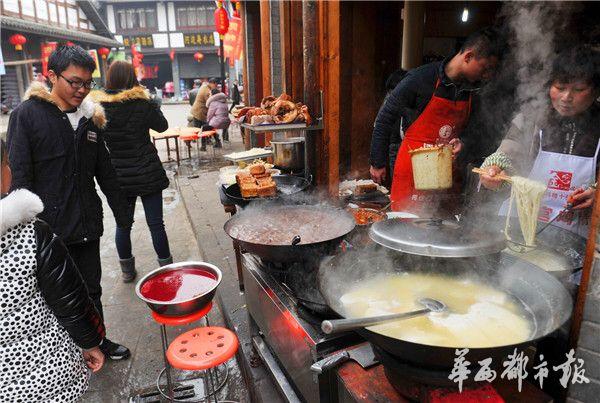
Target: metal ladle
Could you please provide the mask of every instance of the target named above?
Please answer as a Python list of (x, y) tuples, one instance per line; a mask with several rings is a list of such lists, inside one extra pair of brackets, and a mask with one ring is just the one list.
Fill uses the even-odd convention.
[(426, 308), (410, 312), (368, 317), (348, 319), (326, 320), (322, 322), (321, 327), (324, 333), (329, 334), (377, 325), (399, 320), (409, 319), (415, 317), (425, 315), (431, 312), (443, 312), (448, 308), (443, 302), (430, 298), (420, 298), (417, 302)]

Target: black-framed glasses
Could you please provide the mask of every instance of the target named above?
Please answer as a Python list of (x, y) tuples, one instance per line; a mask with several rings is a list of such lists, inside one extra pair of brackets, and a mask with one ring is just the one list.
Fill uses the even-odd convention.
[(60, 74), (59, 73), (59, 77), (63, 78), (72, 88), (76, 89), (80, 89), (84, 87), (87, 89), (91, 89), (95, 87), (96, 84), (94, 80), (91, 80), (87, 82), (70, 80)]

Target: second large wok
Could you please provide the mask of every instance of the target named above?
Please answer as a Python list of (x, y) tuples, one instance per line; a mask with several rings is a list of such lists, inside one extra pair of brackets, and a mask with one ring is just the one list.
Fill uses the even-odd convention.
[(343, 210), (325, 206), (301, 205), (284, 205), (272, 203), (265, 203), (260, 205), (250, 206), (228, 220), (224, 226), (225, 232), (241, 246), (243, 250), (255, 254), (261, 258), (273, 262), (301, 262), (333, 252), (344, 236), (351, 232), (355, 225), (353, 217)]
[[(521, 350), (536, 340), (549, 334), (564, 324), (570, 316), (572, 309), (572, 300), (566, 289), (553, 277), (539, 268), (529, 263), (510, 256), (502, 256), (501, 264), (485, 257), (465, 259), (437, 259), (394, 252), (380, 247), (370, 247), (362, 250), (354, 250), (338, 255), (322, 264), (319, 271), (319, 288), (326, 302), (335, 312), (344, 318), (344, 308), (340, 301), (341, 296), (363, 281), (385, 273), (426, 272), (473, 279), (506, 292), (520, 301), (531, 313), (532, 333), (527, 341), (518, 345), (508, 345), (486, 348), (470, 348), (468, 358), (471, 363), (490, 357), (497, 363), (503, 360), (517, 347)], [(420, 367), (446, 369), (452, 368), (455, 355), (455, 347), (443, 347), (415, 343), (383, 335), (367, 329), (357, 331), (370, 342), (378, 346), (396, 358)]]

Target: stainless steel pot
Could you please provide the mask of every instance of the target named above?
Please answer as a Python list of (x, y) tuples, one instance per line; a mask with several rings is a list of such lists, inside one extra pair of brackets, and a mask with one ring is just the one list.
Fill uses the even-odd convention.
[(294, 171), (300, 171), (304, 169), (304, 143), (305, 139), (302, 137), (295, 137), (281, 140), (272, 140), (271, 144), (273, 148), (274, 162), (275, 166)]
[[(222, 273), (217, 267), (209, 263), (193, 261), (186, 261), (167, 265), (152, 271), (139, 280), (135, 289), (137, 296), (148, 305), (151, 310), (161, 315), (175, 317), (188, 315), (199, 311), (211, 302), (215, 294), (216, 290), (222, 279)], [(187, 268), (196, 268), (204, 270), (213, 274), (217, 277), (214, 287), (209, 290), (190, 299), (184, 301), (170, 302), (158, 301), (145, 298), (141, 292), (141, 288), (145, 282), (158, 274), (168, 271), (176, 271)]]

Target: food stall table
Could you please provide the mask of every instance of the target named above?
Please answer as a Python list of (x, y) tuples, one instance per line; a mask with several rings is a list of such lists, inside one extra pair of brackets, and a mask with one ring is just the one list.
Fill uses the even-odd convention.
[(180, 129), (176, 127), (175, 128), (171, 128), (161, 133), (155, 131), (151, 129), (149, 131), (154, 145), (156, 148), (156, 140), (165, 140), (167, 148), (167, 163), (172, 161), (170, 154), (170, 150), (169, 139), (175, 139), (175, 143), (176, 159), (177, 165), (180, 165), (180, 160), (178, 139), (181, 133)]

